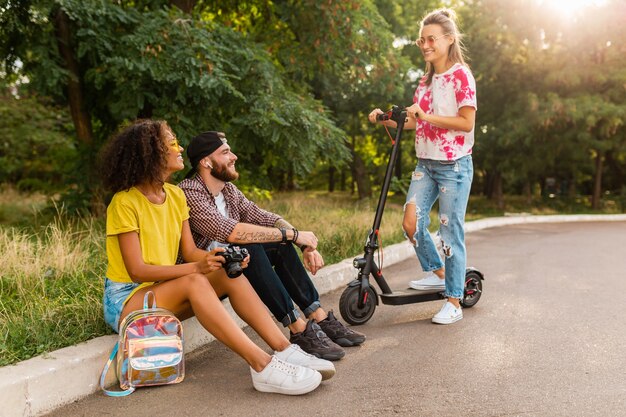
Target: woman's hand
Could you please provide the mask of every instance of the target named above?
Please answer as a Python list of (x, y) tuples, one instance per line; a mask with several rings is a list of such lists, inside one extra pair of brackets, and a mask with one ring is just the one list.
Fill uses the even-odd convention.
[(416, 103), (415, 103), (409, 107), (406, 108), (407, 112), (407, 115), (411, 118), (416, 119), (425, 120), (426, 114), (420, 106)]
[(243, 270), (244, 269), (248, 267), (250, 259), (250, 255), (249, 255), (244, 258), (245, 259), (241, 262), (241, 266)]
[(220, 252), (224, 252), (226, 248), (218, 247), (206, 253), (202, 259), (196, 263), (199, 272), (205, 275), (218, 270), (223, 267), (223, 264), (225, 261), (224, 257), (219, 255)]
[(384, 113), (380, 108), (376, 108), (370, 112), (368, 116), (368, 120), (372, 123), (377, 123), (377, 115), (381, 114), (385, 114)]

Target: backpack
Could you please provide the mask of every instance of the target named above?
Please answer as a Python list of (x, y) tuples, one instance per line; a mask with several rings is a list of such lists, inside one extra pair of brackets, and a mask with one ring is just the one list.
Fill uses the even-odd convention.
[[(156, 307), (156, 297), (152, 291), (148, 291), (144, 297), (143, 309), (135, 311), (126, 316), (120, 325), (119, 338), (101, 374), (100, 385), (105, 394), (112, 396), (125, 396), (131, 394), (137, 387), (172, 384), (182, 382), (184, 377), (183, 327), (179, 319), (172, 313), (165, 309)], [(122, 391), (110, 391), (104, 388), (105, 378), (111, 364), (117, 355), (117, 375)], [(153, 299), (152, 307), (148, 308), (150, 295)]]

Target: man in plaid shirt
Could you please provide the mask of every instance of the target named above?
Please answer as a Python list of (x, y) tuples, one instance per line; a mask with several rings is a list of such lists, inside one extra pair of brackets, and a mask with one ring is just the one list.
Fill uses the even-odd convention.
[[(324, 264), (322, 256), (317, 250), (317, 238), (312, 231), (299, 231), (278, 215), (264, 210), (246, 198), (240, 190), (232, 183), (239, 175), (235, 168), (237, 157), (231, 150), (222, 132), (204, 132), (193, 138), (187, 150), (193, 168), (179, 186), (185, 193), (190, 210), (190, 225), (196, 246), (205, 249), (228, 243), (247, 248), (250, 254), (250, 262), (244, 273), (259, 296), (278, 321), (290, 329), (290, 341), (300, 346), (305, 352), (327, 360), (338, 360), (346, 354), (340, 346), (355, 346), (364, 342), (365, 336), (345, 326), (336, 319), (332, 311), (326, 312), (321, 307), (318, 293), (305, 268), (314, 275)], [(294, 244), (302, 249), (304, 266), (298, 257)], [(295, 301), (308, 320), (303, 320), (294, 306)]]

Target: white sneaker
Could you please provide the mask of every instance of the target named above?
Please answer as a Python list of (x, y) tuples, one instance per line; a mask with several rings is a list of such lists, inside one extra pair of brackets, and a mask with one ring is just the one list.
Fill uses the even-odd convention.
[(274, 355), (279, 359), (288, 363), (305, 367), (315, 370), (321, 373), (323, 381), (331, 378), (335, 375), (336, 371), (335, 367), (330, 361), (319, 358), (304, 351), (297, 344), (291, 344), (289, 347), (280, 352), (275, 352)]
[(259, 391), (284, 394), (289, 395), (301, 395), (312, 391), (321, 384), (322, 377), (320, 373), (312, 369), (301, 366), (288, 363), (279, 359), (273, 355), (269, 364), (260, 372), (256, 372), (254, 369), (250, 368), (254, 388)]
[(443, 324), (451, 324), (456, 322), (462, 319), (463, 315), (461, 307), (455, 307), (451, 302), (446, 302), (439, 312), (432, 318), (432, 323)]
[(429, 272), (426, 277), (419, 280), (411, 281), (409, 283), (409, 287), (418, 290), (445, 290), (445, 279), (440, 279), (434, 272)]

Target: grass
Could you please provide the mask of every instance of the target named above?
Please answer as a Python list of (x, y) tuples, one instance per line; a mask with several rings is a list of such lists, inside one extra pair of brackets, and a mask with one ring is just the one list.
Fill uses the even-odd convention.
[[(106, 266), (103, 219), (91, 219), (69, 218), (61, 212), (50, 222), (49, 214), (43, 215), (39, 211), (47, 205), (48, 197), (41, 195), (23, 194), (6, 187), (0, 190), (0, 311), (0, 367), (110, 333), (102, 318), (102, 284)], [(258, 202), (263, 208), (278, 213), (301, 230), (313, 230), (321, 241), (319, 248), (327, 265), (361, 254), (372, 224), (377, 200), (357, 201), (348, 193), (298, 192), (286, 194), (276, 193), (272, 199)], [(592, 213), (586, 199), (561, 200), (557, 199), (540, 200), (528, 207), (522, 198), (508, 197), (502, 209), (483, 197), (471, 197), (467, 219), (473, 220), (485, 217), (500, 216), (508, 212), (526, 212), (534, 214)], [(387, 203), (380, 231), (384, 247), (404, 240), (401, 226), (404, 198), (400, 195), (390, 196)], [(606, 199), (602, 213), (617, 213), (619, 205)], [(436, 214), (432, 213), (430, 222), (436, 227)]]
[(49, 198), (43, 194), (39, 193), (21, 193), (12, 187), (0, 184), (0, 224), (19, 224), (25, 219), (31, 219), (35, 217), (38, 212), (44, 208), (48, 202)]
[[(324, 257), (325, 263), (329, 265), (358, 254), (362, 252), (369, 232), (373, 224), (377, 201), (371, 200), (357, 201), (348, 194), (333, 194), (317, 192), (278, 194), (271, 200), (260, 203), (265, 209), (279, 214), (299, 229), (313, 231), (319, 239), (319, 251)], [(400, 226), (402, 222), (403, 205), (393, 201), (389, 201), (386, 206), (379, 234), (382, 239), (383, 247), (403, 240), (403, 233)]]
[(0, 344), (0, 366), (23, 360), (105, 334), (109, 333), (102, 316), (102, 279), (106, 260), (103, 244), (103, 228), (93, 221), (79, 221), (62, 222), (58, 221), (43, 227), (39, 233), (32, 233), (13, 227), (0, 229), (0, 252), (2, 259), (0, 266), (0, 332), (2, 336)]

